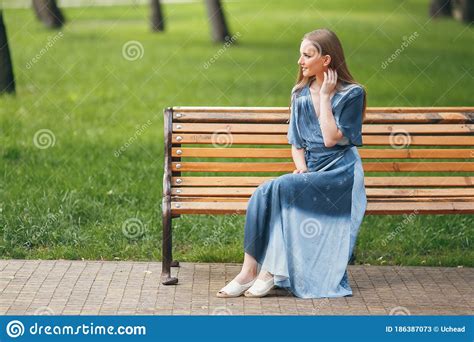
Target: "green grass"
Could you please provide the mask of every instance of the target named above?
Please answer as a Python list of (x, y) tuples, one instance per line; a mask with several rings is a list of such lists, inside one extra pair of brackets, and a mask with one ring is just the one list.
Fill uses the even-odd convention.
[[(0, 228), (4, 239), (0, 243), (0, 256), (4, 258), (160, 260), (161, 200), (163, 157), (162, 108), (175, 105), (264, 106), (286, 106), (295, 77), (300, 39), (303, 33), (319, 27), (329, 27), (338, 33), (344, 45), (349, 65), (357, 79), (368, 87), (369, 106), (473, 106), (473, 29), (452, 20), (428, 21), (426, 1), (359, 1), (356, 6), (353, 1), (247, 1), (225, 3), (231, 31), (240, 35), (238, 44), (228, 49), (207, 69), (203, 67), (221, 47), (210, 42), (203, 4), (166, 5), (167, 34), (153, 34), (148, 31), (148, 7), (78, 8), (65, 10), (68, 21), (61, 38), (30, 68), (25, 67), (56, 33), (43, 28), (35, 19), (31, 10), (6, 10), (4, 14), (8, 31), (17, 84), (17, 95), (0, 97)], [(404, 216), (367, 216), (363, 223), (356, 250), (356, 263), (418, 265), (474, 266), (473, 215), (420, 216), (403, 225)], [(241, 262), (244, 216), (184, 216), (174, 221), (174, 242), (176, 259), (192, 261)], [(132, 63), (122, 57), (122, 46), (130, 40), (138, 40), (144, 47), (144, 57)], [(41, 129), (52, 130), (56, 145), (47, 149), (38, 149), (33, 143), (34, 134)], [(415, 31), (420, 35), (385, 71), (380, 65)], [(126, 238), (121, 227), (130, 218), (140, 219), (143, 234), (136, 238)], [(130, 139), (133, 143), (117, 158), (113, 154)], [(400, 232), (387, 242), (387, 237), (395, 230)], [(144, 125), (143, 132), (135, 132)]]

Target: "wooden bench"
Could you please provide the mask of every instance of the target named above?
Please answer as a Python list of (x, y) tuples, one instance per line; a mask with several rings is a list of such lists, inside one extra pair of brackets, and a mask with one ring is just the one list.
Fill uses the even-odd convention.
[[(292, 172), (295, 168), (291, 158), (291, 150), (286, 137), (290, 110), (285, 107), (174, 107), (164, 110), (164, 142), (165, 154), (162, 209), (163, 215), (162, 283), (166, 285), (175, 284), (179, 281), (170, 275), (170, 267), (180, 265), (172, 260), (172, 219), (184, 214), (245, 214), (248, 199), (259, 184), (283, 174)], [(368, 108), (363, 128), (363, 146), (359, 150), (363, 163), (368, 201), (366, 214), (393, 215), (413, 213), (422, 214), (474, 214), (474, 164), (473, 135), (474, 107), (380, 108)]]

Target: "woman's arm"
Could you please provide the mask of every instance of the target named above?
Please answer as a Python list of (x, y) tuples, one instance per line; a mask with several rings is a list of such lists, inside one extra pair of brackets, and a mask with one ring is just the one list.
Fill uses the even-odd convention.
[(324, 73), (324, 80), (319, 94), (320, 96), (320, 115), (319, 120), (325, 147), (333, 147), (339, 140), (343, 138), (343, 134), (338, 128), (336, 124), (332, 110), (330, 94), (334, 89), (337, 83), (337, 73), (329, 68), (328, 73)]
[(304, 150), (303, 148), (299, 149), (292, 145), (291, 149), (292, 155), (293, 160), (296, 167), (296, 170), (293, 171), (293, 173), (300, 173), (307, 172), (307, 167), (305, 159)]
[(326, 95), (320, 95), (320, 125), (323, 137), (325, 147), (329, 148), (335, 146), (336, 144), (343, 136), (342, 132), (338, 129), (336, 124), (332, 110), (330, 97)]

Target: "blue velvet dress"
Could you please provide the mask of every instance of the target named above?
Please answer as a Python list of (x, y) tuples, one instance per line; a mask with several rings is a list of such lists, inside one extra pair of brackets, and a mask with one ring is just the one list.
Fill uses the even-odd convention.
[(261, 184), (252, 195), (248, 203), (245, 227), (244, 250), (256, 259), (260, 268), (274, 274), (275, 285), (289, 289), (296, 297), (307, 298), (338, 297), (352, 295), (352, 291), (348, 281), (347, 268), (365, 212), (367, 204), (362, 163), (356, 146), (362, 146), (362, 117), (364, 90), (359, 85), (347, 84), (337, 91), (331, 100), (332, 110), (338, 127), (344, 136), (335, 146), (329, 148), (325, 146), (308, 85), (292, 95), (291, 114), (288, 133), (288, 142), (298, 148), (304, 148), (308, 172), (301, 174), (286, 174)]

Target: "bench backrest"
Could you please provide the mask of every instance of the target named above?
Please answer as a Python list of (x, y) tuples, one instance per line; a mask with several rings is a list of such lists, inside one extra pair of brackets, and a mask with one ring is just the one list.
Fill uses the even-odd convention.
[[(256, 187), (264, 181), (295, 170), (291, 157), (291, 150), (286, 137), (288, 127), (289, 109), (285, 107), (173, 107), (165, 110), (164, 128), (165, 132), (165, 161), (164, 196), (177, 203), (199, 202), (207, 204), (201, 206), (194, 204), (199, 210), (183, 210), (187, 205), (172, 207), (173, 213), (219, 213), (242, 212), (242, 210), (217, 210), (218, 203), (230, 202), (222, 208), (242, 208), (242, 201), (244, 205)], [(366, 177), (365, 181), (369, 202), (380, 202), (379, 208), (388, 207), (381, 202), (404, 202), (409, 209), (409, 202), (447, 202), (440, 205), (437, 212), (434, 204), (429, 213), (449, 213), (459, 211), (470, 211), (473, 206), (474, 194), (474, 149), (474, 107), (438, 107), (386, 108), (368, 107), (363, 127), (363, 147), (359, 148)], [(214, 203), (214, 208), (204, 209)], [(378, 213), (375, 205), (372, 213)]]

